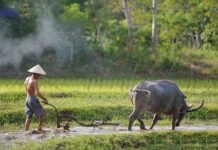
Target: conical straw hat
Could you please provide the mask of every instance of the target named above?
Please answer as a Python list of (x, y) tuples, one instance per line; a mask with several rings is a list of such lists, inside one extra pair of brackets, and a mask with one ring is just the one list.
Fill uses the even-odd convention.
[(44, 75), (46, 75), (46, 73), (40, 65), (37, 65), (28, 70), (28, 72), (33, 73)]

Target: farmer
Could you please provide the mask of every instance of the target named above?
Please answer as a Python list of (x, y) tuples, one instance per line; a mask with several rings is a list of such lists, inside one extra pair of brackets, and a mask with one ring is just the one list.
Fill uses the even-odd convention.
[(48, 104), (48, 100), (40, 93), (37, 82), (40, 77), (40, 75), (46, 75), (45, 71), (44, 71), (40, 65), (37, 65), (27, 71), (33, 74), (32, 75), (26, 78), (24, 85), (25, 84), (27, 98), (26, 99), (26, 113), (25, 130), (26, 134), (30, 133), (28, 132), (31, 121), (33, 114), (34, 113), (39, 119), (39, 126), (37, 130), (38, 133), (43, 132), (42, 128), (43, 122), (44, 124), (45, 111), (41, 105), (37, 97), (41, 98), (43, 101), (43, 103)]

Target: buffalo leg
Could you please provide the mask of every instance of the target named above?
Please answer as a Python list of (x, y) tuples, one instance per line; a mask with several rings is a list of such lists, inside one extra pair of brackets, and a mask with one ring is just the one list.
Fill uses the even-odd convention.
[(140, 129), (145, 130), (146, 130), (143, 120), (142, 121), (140, 114), (137, 119), (140, 124)]
[(179, 112), (177, 111), (175, 111), (172, 117), (172, 130), (175, 130), (176, 125), (176, 121), (178, 117)]
[(150, 128), (151, 129), (153, 129), (154, 126), (160, 118), (160, 115), (156, 113), (156, 115), (155, 113), (152, 121), (152, 124)]
[[(135, 108), (131, 114), (130, 114), (129, 118), (129, 122), (128, 129), (129, 131), (132, 130), (132, 126), (134, 121), (139, 118), (138, 116), (140, 115), (140, 111), (136, 111), (136, 110)], [(143, 122), (143, 124), (144, 124), (144, 123)]]

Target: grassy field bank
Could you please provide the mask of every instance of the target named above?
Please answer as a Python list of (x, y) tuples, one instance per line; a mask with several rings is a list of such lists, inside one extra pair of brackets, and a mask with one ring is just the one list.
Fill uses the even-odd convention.
[(143, 132), (141, 133), (115, 134), (104, 135), (86, 136), (81, 136), (66, 138), (59, 138), (48, 140), (41, 144), (35, 143), (36, 142), (31, 142), (25, 145), (21, 144), (16, 146), (12, 148), (13, 150), (26, 149), (33, 150), (50, 149), (54, 150), (77, 149), (100, 149), (108, 150), (115, 149), (160, 149), (175, 150), (180, 149), (178, 150), (184, 149), (197, 150), (201, 149), (212, 150), (216, 150), (218, 147), (217, 140), (218, 142), (218, 132), (213, 133), (211, 132), (197, 132), (199, 133), (193, 132)]

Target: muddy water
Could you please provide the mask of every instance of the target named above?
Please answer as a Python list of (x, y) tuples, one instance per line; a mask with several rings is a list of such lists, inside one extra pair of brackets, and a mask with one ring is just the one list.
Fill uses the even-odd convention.
[[(126, 127), (107, 127), (103, 126), (105, 127), (92, 128), (94, 127), (75, 127), (70, 129), (70, 131), (62, 132), (64, 131), (58, 131), (54, 129), (46, 128), (45, 127), (46, 133), (25, 135), (23, 131), (11, 132), (0, 132), (0, 148), (5, 150), (8, 149), (16, 143), (25, 143), (31, 140), (39, 142), (42, 142), (47, 139), (51, 139), (55, 137), (62, 137), (62, 138), (75, 136), (82, 135), (90, 135), (101, 134), (120, 133), (128, 133), (130, 132), (129, 130), (128, 132)], [(218, 131), (218, 126), (212, 125), (199, 125), (197, 126), (181, 126), (176, 129), (178, 131)], [(155, 126), (153, 130), (143, 131), (139, 130), (139, 127), (133, 127), (133, 131), (131, 131), (132, 132), (153, 132), (163, 130), (167, 131), (167, 130), (171, 131), (171, 126)]]

